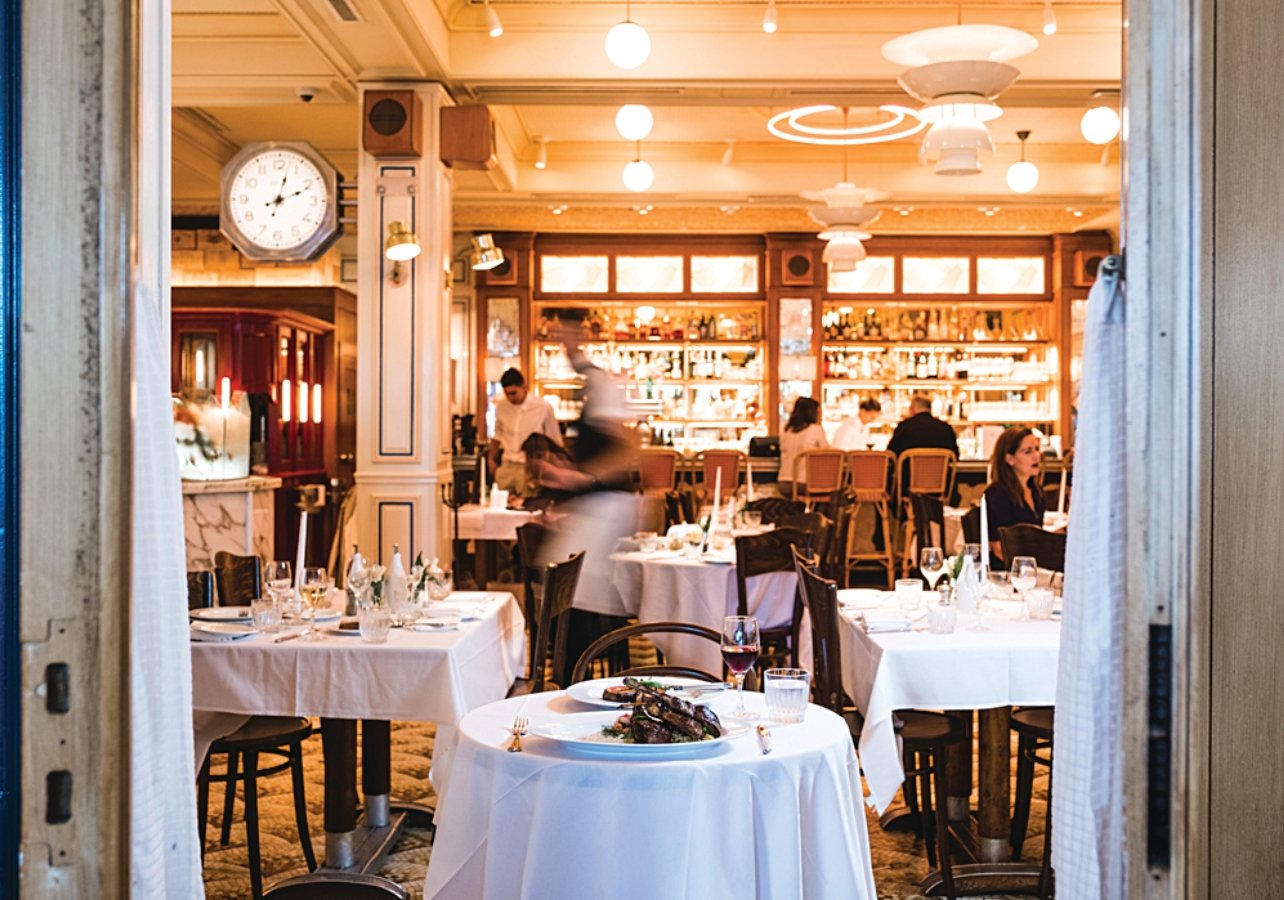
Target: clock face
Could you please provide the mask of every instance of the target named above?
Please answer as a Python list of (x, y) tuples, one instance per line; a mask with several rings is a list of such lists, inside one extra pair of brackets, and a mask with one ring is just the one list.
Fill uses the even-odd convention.
[(265, 259), (308, 259), (326, 246), (338, 230), (334, 194), (335, 176), (329, 166), (295, 145), (265, 144), (245, 148), (225, 169), (223, 180), (223, 203), (221, 225), (224, 231), (248, 257)]

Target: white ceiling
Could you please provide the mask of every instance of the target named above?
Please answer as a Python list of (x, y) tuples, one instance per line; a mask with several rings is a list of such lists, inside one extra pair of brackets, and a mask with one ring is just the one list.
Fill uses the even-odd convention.
[[(917, 139), (851, 148), (846, 155), (850, 179), (891, 193), (885, 206), (913, 205), (923, 230), (958, 230), (958, 209), (997, 205), (1003, 211), (966, 230), (1074, 230), (1117, 204), (1120, 176), (1117, 147), (1095, 148), (1080, 137), (1077, 123), (1094, 89), (1118, 89), (1121, 63), (1121, 4), (1104, 0), (1055, 1), (1060, 30), (1050, 38), (1041, 35), (1043, 0), (1000, 0), (962, 4), (924, 0), (777, 0), (780, 31), (768, 36), (760, 27), (765, 0), (655, 0), (632, 3), (632, 19), (648, 27), (653, 43), (652, 58), (632, 73), (614, 69), (601, 46), (607, 28), (624, 18), (624, 0), (491, 0), (506, 29), (499, 39), (487, 36), (481, 4), (467, 0), (174, 0), (174, 194), (176, 211), (209, 211), (217, 205), (218, 169), (244, 142), (273, 139), (310, 141), (347, 174), (354, 174), (359, 125), (356, 85), (362, 80), (441, 80), (458, 102), (486, 102), (495, 112), (501, 143), (498, 168), (488, 173), (456, 173), (457, 218), (478, 225), (573, 228), (571, 216), (549, 217), (550, 204), (599, 210), (646, 204), (688, 210), (687, 220), (721, 229), (770, 227), (771, 215), (740, 226), (717, 208), (728, 205), (778, 210), (780, 223), (797, 222), (807, 204), (796, 195), (835, 183), (843, 173), (843, 151), (786, 143), (766, 132), (770, 115), (804, 103), (829, 102), (851, 107), (854, 120), (886, 101), (915, 105), (894, 81), (900, 68), (881, 58), (881, 43), (907, 31), (968, 21), (1019, 27), (1039, 37), (1039, 50), (1015, 62), (1023, 76), (1000, 100), (1006, 114), (990, 126), (999, 147), (980, 177), (938, 177), (917, 162)], [(627, 192), (619, 173), (635, 150), (614, 132), (614, 110), (625, 100), (651, 104), (657, 125), (641, 151), (656, 170), (655, 186), (644, 195)], [(1017, 157), (1019, 129), (1032, 131), (1027, 153), (1043, 176), (1034, 194), (1019, 197), (1007, 189), (1002, 172)], [(540, 135), (548, 137), (548, 169), (534, 169)], [(304, 105), (296, 93), (303, 85), (317, 89), (316, 101)], [(334, 4), (350, 8), (360, 21), (341, 21)], [(950, 211), (940, 226), (931, 225), (931, 210)], [(721, 165), (728, 141), (735, 141), (731, 164)], [(594, 227), (612, 227), (597, 215)]]

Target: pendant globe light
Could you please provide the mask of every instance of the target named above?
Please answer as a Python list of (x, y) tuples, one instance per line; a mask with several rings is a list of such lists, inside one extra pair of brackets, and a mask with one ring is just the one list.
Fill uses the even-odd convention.
[(647, 138), (652, 130), (654, 122), (653, 116), (648, 107), (642, 104), (626, 104), (619, 109), (616, 115), (615, 123), (618, 133), (625, 139), (631, 141), (639, 141)]
[(605, 51), (608, 58), (618, 68), (632, 70), (644, 63), (649, 56), (651, 48), (650, 36), (643, 27), (631, 21), (631, 4), (626, 1), (626, 19), (611, 28), (605, 39)]
[(1117, 97), (1117, 92), (1101, 90), (1093, 91), (1093, 106), (1082, 116), (1080, 124), (1081, 132), (1085, 139), (1091, 143), (1098, 145), (1108, 144), (1119, 135), (1121, 125), (1120, 118), (1110, 101)]
[(1010, 189), (1018, 193), (1029, 193), (1037, 186), (1039, 178), (1039, 171), (1034, 164), (1025, 160), (1025, 144), (1031, 132), (1027, 130), (1023, 130), (1016, 133), (1020, 142), (1021, 150), (1020, 160), (1009, 167), (1006, 174), (1006, 180)]
[(622, 171), (622, 180), (626, 188), (635, 192), (643, 192), (649, 189), (654, 181), (654, 171), (650, 164), (640, 158), (640, 141), (638, 143), (634, 160), (626, 164)]

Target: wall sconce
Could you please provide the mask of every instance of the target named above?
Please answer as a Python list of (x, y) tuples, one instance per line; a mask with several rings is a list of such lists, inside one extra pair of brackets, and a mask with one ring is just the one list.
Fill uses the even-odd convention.
[(410, 231), (404, 221), (391, 221), (388, 226), (388, 236), (385, 241), (385, 257), (394, 262), (390, 275), (390, 279), (394, 285), (400, 286), (405, 281), (405, 272), (401, 266), (402, 262), (412, 260), (420, 254), (421, 246), (414, 232)]
[(495, 245), (493, 235), (489, 233), (474, 236), (471, 240), (472, 248), (470, 260), (472, 270), (487, 270), (495, 268), (504, 262), (503, 251)]

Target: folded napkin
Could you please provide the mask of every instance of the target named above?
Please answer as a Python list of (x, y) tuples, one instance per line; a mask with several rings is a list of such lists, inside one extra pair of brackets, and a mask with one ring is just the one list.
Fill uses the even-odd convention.
[(905, 617), (891, 615), (875, 616), (859, 615), (855, 617), (867, 633), (894, 632), (909, 631), (911, 627), (910, 623)]
[(425, 620), (446, 620), (453, 619), (465, 621), (481, 619), (487, 608), (471, 603), (453, 603), (448, 601), (434, 603), (424, 609), (421, 618)]
[(460, 628), (461, 619), (457, 617), (451, 617), (417, 622), (412, 624), (407, 627), (412, 631), (425, 633), (430, 632), (457, 630)]

